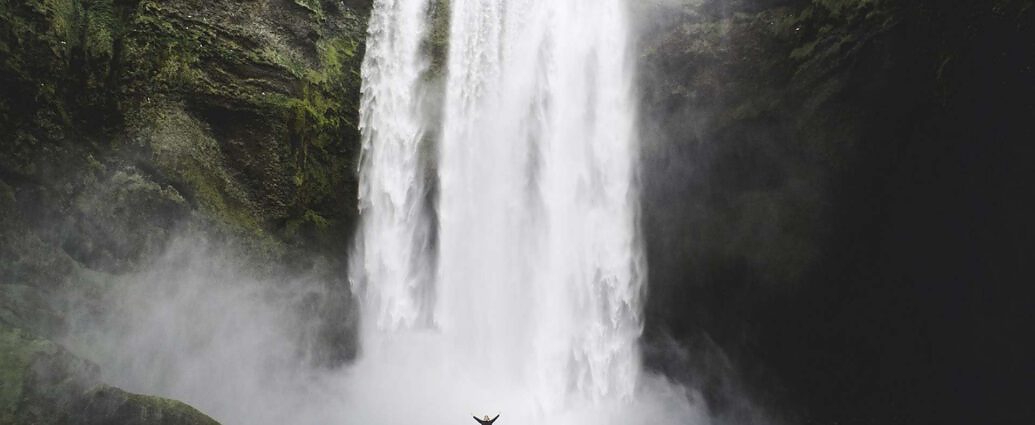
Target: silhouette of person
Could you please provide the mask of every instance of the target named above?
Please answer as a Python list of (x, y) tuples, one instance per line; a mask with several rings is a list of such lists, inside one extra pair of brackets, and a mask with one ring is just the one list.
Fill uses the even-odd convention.
[(474, 419), (482, 425), (492, 425), (495, 420), (501, 415), (497, 414), (495, 418), (489, 419), (489, 416), (487, 415), (484, 416), (483, 419), (479, 419), (477, 416), (473, 416)]

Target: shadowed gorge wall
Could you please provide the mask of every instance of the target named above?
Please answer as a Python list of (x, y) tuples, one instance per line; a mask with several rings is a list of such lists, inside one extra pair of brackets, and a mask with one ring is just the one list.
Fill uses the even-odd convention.
[[(649, 144), (645, 153), (645, 222), (651, 271), (647, 334), (650, 363), (704, 387), (712, 405), (739, 418), (737, 395), (747, 393), (793, 423), (969, 423), (1032, 417), (1031, 408), (1003, 384), (1027, 385), (1019, 375), (1033, 371), (1016, 345), (1027, 313), (1011, 290), (1031, 280), (1032, 239), (1031, 208), (1020, 194), (1031, 192), (1031, 136), (1035, 87), (1032, 1), (1002, 1), (952, 5), (941, 2), (819, 1), (655, 2), (638, 10), (644, 18), (642, 71)], [(663, 348), (681, 344), (689, 360)]]

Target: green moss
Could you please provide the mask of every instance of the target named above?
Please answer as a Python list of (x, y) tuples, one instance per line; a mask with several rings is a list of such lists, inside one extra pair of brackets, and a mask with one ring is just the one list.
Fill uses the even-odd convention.
[(126, 88), (133, 94), (167, 92), (187, 94), (198, 97), (220, 98), (235, 102), (265, 103), (264, 87), (257, 85), (263, 81), (233, 76), (243, 70), (263, 74), (281, 72), (288, 75), (298, 74), (300, 70), (296, 60), (286, 58), (271, 48), (254, 48), (249, 35), (241, 28), (217, 26), (185, 16), (182, 12), (163, 2), (143, 1), (132, 23), (126, 41), (126, 61), (133, 64), (124, 77), (131, 84)]
[[(197, 126), (208, 119), (203, 114), (228, 114), (264, 128), (261, 133), (280, 140), (290, 149), (269, 151), (279, 156), (269, 161), (290, 176), (286, 181), (294, 187), (292, 199), (277, 198), (278, 205), (290, 205), (286, 216), (276, 217), (282, 227), (292, 220), (303, 220), (307, 210), (318, 211), (320, 216), (328, 215), (326, 208), (341, 209), (328, 200), (341, 197), (343, 182), (351, 181), (353, 154), (358, 136), (355, 123), (359, 95), (362, 37), (365, 32), (362, 18), (345, 8), (332, 28), (317, 27), (313, 52), (309, 53), (246, 26), (215, 24), (216, 17), (192, 18), (173, 4), (144, 0), (127, 29), (125, 41), (126, 97), (122, 108), (131, 111), (135, 108), (169, 111), (168, 103), (183, 98), (190, 103), (171, 107), (186, 111), (197, 124), (163, 132), (163, 140), (182, 138), (184, 128), (195, 134), (191, 139), (206, 146), (204, 156), (218, 158), (223, 154), (219, 133), (250, 124), (246, 122), (221, 122), (209, 129)], [(260, 188), (240, 184), (238, 175), (212, 173), (232, 162), (226, 159), (203, 167), (167, 164), (175, 178), (191, 189), (194, 200), (204, 211), (250, 237), (264, 240), (263, 250), (281, 250), (268, 237), (269, 215), (256, 200), (255, 191)], [(132, 119), (141, 127), (178, 128), (162, 124), (164, 112)], [(325, 19), (318, 1), (297, 3)]]
[(137, 119), (145, 125), (140, 136), (153, 153), (153, 160), (174, 179), (190, 190), (190, 194), (199, 208), (234, 233), (244, 236), (266, 238), (261, 224), (256, 219), (248, 193), (225, 170), (223, 155), (218, 142), (209, 134), (199, 121), (185, 112), (181, 107), (167, 106), (167, 107), (143, 110)]
[(303, 58), (296, 54), (293, 54), (289, 51), (286, 52), (281, 49), (274, 48), (273, 46), (267, 46), (262, 49), (260, 54), (262, 58), (272, 63), (278, 64), (290, 72), (293, 77), (300, 78), (304, 77), (307, 70), (307, 66)]
[(96, 366), (73, 356), (57, 344), (33, 336), (21, 330), (0, 325), (0, 401), (0, 423), (28, 423), (51, 424), (64, 423), (73, 413), (75, 400), (86, 387), (96, 385)]
[[(211, 224), (230, 239), (245, 239), (263, 259), (273, 258), (286, 250), (282, 235), (291, 220), (341, 233), (354, 212), (347, 207), (353, 188), (358, 135), (356, 125), (366, 8), (350, 5), (324, 9), (320, 0), (301, 0), (267, 9), (243, 11), (231, 2), (176, 2), (157, 0), (0, 0), (0, 95), (0, 132), (10, 136), (0, 149), (0, 172), (50, 185), (47, 174), (59, 151), (98, 179), (111, 174), (118, 158), (137, 158), (146, 180), (172, 185), (186, 200), (192, 229)], [(86, 251), (111, 250), (83, 242)], [(84, 165), (90, 153), (101, 161)]]
[(293, 0), (295, 4), (299, 5), (313, 13), (319, 18), (324, 18), (324, 13), (321, 5), (319, 0)]
[(90, 3), (86, 13), (84, 47), (90, 56), (110, 58), (113, 54), (114, 42), (121, 28), (121, 23), (117, 19), (115, 7), (111, 0), (104, 1), (94, 1)]
[(347, 65), (357, 61), (356, 55), (359, 45), (359, 41), (351, 37), (340, 36), (322, 40), (317, 43), (317, 48), (319, 55), (319, 67), (308, 70), (305, 78), (310, 82), (316, 84), (327, 84), (336, 79), (347, 78), (351, 69), (346, 69)]
[(328, 230), (332, 223), (327, 219), (316, 212), (311, 210), (306, 210), (301, 217), (294, 218), (288, 221), (285, 227), (286, 236), (291, 237), (297, 237), (301, 231), (309, 231), (324, 232)]
[(56, 41), (68, 43), (77, 43), (80, 23), (78, 19), (81, 6), (79, 1), (71, 0), (42, 0), (28, 3), (37, 12), (45, 16), (49, 17), (49, 27), (46, 31), (49, 35), (53, 36)]
[(216, 421), (190, 406), (178, 401), (159, 397), (135, 394), (129, 394), (124, 405), (119, 412), (121, 416), (135, 417), (142, 421), (163, 425), (219, 425)]
[(159, 397), (133, 394), (98, 383), (96, 366), (72, 355), (59, 345), (33, 336), (21, 330), (0, 324), (0, 424), (29, 423), (51, 425), (70, 423), (101, 424), (218, 425), (214, 420), (184, 403)]
[(35, 355), (46, 348), (42, 341), (31, 339), (21, 331), (0, 325), (0, 423), (18, 423), (18, 409), (23, 397), (25, 383), (31, 362)]
[[(20, 44), (34, 41), (46, 43), (50, 54), (67, 59), (77, 48), (82, 48), (89, 57), (111, 57), (113, 43), (122, 27), (114, 0), (37, 0), (25, 2), (21, 7), (6, 5), (1, 5), (0, 18), (8, 24), (14, 36), (14, 40)], [(11, 49), (6, 43), (2, 43), (0, 48)]]
[(349, 103), (350, 99), (358, 99), (360, 79), (358, 71), (360, 59), (358, 55), (359, 39), (347, 36), (338, 36), (320, 41), (317, 45), (320, 66), (307, 70), (301, 97), (286, 100), (284, 104), (290, 109), (289, 129), (290, 137), (296, 146), (294, 182), (299, 189), (304, 204), (315, 202), (328, 196), (334, 190), (333, 181), (341, 181), (330, 174), (338, 170), (327, 171), (327, 167), (340, 167), (345, 164), (323, 163), (327, 158), (331, 158), (330, 150), (340, 151), (340, 145), (349, 141), (346, 134), (350, 130), (355, 130), (355, 124), (350, 118), (356, 115), (354, 104)]

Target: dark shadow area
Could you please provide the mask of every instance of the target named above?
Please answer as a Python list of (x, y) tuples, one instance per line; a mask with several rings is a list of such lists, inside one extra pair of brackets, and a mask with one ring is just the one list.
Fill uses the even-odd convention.
[[(789, 423), (854, 424), (1017, 423), (1035, 416), (1035, 411), (1022, 394), (1030, 393), (1035, 367), (1020, 347), (1030, 333), (1032, 302), (1020, 293), (1035, 277), (1030, 269), (1035, 252), (1032, 202), (1035, 107), (1035, 20), (1030, 0), (969, 3), (818, 2), (708, 3), (672, 27), (652, 30), (645, 38), (644, 80), (648, 138), (644, 176), (644, 220), (651, 271), (647, 334), (648, 364), (670, 372), (680, 360), (691, 365), (681, 376), (713, 395), (708, 400), (718, 414), (739, 408), (730, 399), (746, 395)], [(705, 360), (674, 359), (661, 348), (673, 341)]]

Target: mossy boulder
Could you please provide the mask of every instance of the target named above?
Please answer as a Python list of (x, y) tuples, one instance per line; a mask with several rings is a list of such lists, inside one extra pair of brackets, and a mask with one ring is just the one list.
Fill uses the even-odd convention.
[(0, 324), (0, 424), (30, 423), (39, 424), (98, 425), (102, 424), (135, 425), (153, 424), (172, 425), (217, 425), (217, 422), (187, 405), (176, 401), (155, 397), (127, 393), (119, 389), (102, 384), (98, 379), (99, 371), (95, 365), (74, 356), (57, 344), (34, 337), (23, 331)]

